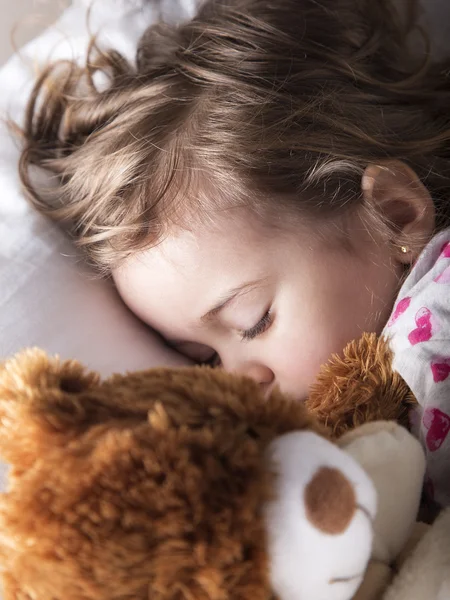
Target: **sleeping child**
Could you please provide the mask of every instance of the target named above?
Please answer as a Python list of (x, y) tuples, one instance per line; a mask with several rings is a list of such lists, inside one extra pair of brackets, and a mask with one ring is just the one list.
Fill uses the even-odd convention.
[[(175, 27), (160, 23), (149, 28), (138, 44), (135, 64), (130, 64), (114, 50), (101, 51), (93, 44), (85, 67), (69, 62), (48, 65), (37, 81), (28, 105), (23, 134), (21, 178), (36, 208), (65, 226), (101, 274), (112, 278), (125, 302), (140, 318), (161, 333), (167, 343), (194, 360), (253, 377), (265, 391), (277, 386), (301, 401), (324, 361), (366, 330), (389, 336), (394, 352), (395, 367), (411, 387), (422, 409), (411, 416), (429, 457), (429, 488), (440, 505), (449, 504), (450, 396), (450, 62), (431, 63), (426, 55), (413, 51), (408, 40), (417, 23), (400, 17), (390, 0), (206, 0), (193, 20)], [(51, 172), (54, 185), (46, 190), (32, 179), (34, 166)]]

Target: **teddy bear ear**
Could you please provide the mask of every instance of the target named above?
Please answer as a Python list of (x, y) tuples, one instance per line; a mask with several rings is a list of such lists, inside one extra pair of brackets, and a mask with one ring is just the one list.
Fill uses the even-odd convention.
[(310, 391), (305, 407), (320, 423), (325, 423), (336, 439), (344, 433), (366, 423), (381, 420), (386, 421), (395, 420), (408, 429), (411, 408), (416, 405), (413, 394), (405, 382), (392, 367), (392, 352), (388, 340), (373, 333), (365, 333), (359, 338), (354, 340), (347, 345), (341, 354), (333, 356), (327, 363), (322, 366)]
[(31, 465), (37, 455), (56, 444), (64, 444), (71, 433), (80, 426), (82, 420), (86, 419), (85, 410), (80, 398), (82, 394), (99, 383), (99, 376), (95, 373), (87, 372), (80, 363), (73, 361), (61, 361), (56, 357), (50, 358), (44, 351), (34, 348), (21, 352), (11, 359), (0, 365), (0, 455), (6, 462), (26, 468)]

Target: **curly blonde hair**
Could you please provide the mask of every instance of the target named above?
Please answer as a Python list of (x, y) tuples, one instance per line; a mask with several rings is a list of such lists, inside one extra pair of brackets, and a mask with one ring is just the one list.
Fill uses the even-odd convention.
[[(149, 28), (138, 44), (135, 64), (131, 64), (115, 51), (100, 51), (93, 42), (84, 68), (70, 61), (49, 64), (36, 83), (26, 111), (20, 169), (21, 179), (36, 208), (65, 224), (98, 268), (106, 274), (130, 254), (158, 243), (174, 220), (201, 215), (208, 219), (212, 208), (244, 205), (262, 217), (287, 212), (322, 218), (362, 205), (361, 177), (367, 165), (388, 158), (400, 159), (410, 165), (429, 189), (436, 204), (439, 228), (450, 223), (450, 65), (414, 59), (406, 38), (416, 26), (415, 10), (408, 19), (401, 19), (388, 0), (207, 0), (193, 20), (175, 27), (160, 23)], [(33, 181), (32, 169), (35, 165), (51, 172), (57, 184), (46, 190)], [(96, 81), (99, 71), (108, 77), (108, 85)]]

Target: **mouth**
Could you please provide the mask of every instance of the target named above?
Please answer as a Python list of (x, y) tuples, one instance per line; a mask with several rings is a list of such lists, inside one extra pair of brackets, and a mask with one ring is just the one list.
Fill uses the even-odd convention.
[[(364, 571), (355, 575), (331, 578), (328, 583), (330, 584), (343, 583), (348, 583), (357, 580), (362, 580), (364, 575)], [(357, 508), (364, 514), (370, 523), (373, 529), (373, 517), (369, 512), (367, 508), (362, 505), (358, 504)]]
[(329, 580), (329, 584), (343, 583), (347, 583), (352, 581), (361, 579), (363, 577), (364, 573), (358, 573), (360, 574), (350, 576), (340, 577), (333, 578)]

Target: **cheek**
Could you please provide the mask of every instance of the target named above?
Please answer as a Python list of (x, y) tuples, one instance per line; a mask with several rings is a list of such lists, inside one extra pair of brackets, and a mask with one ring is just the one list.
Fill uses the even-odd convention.
[(356, 294), (353, 299), (349, 298), (348, 303), (348, 313), (345, 317), (345, 321), (350, 325), (352, 320), (357, 324), (360, 332), (364, 331), (373, 332), (380, 334), (388, 319), (398, 292), (401, 277), (401, 273), (396, 272), (395, 269), (384, 268), (374, 272), (365, 280), (364, 284)]
[(322, 284), (319, 296), (316, 302), (311, 304), (318, 327), (324, 327), (330, 337), (340, 341), (345, 344), (365, 331), (381, 331), (389, 315), (399, 285), (399, 273), (386, 257), (380, 257), (362, 264), (349, 265), (347, 269), (342, 268), (336, 269), (329, 274), (329, 279), (326, 284)]
[(335, 352), (340, 354), (348, 343), (357, 338), (365, 331), (379, 333), (387, 320), (394, 300), (398, 282), (398, 276), (391, 268), (387, 267), (353, 265), (346, 268), (336, 265), (335, 269), (316, 270), (306, 286), (290, 288), (279, 308), (283, 321), (278, 330), (271, 353), (278, 382), (282, 390), (302, 399), (307, 396), (309, 387), (314, 381), (321, 366), (327, 362)]
[(272, 363), (277, 375), (277, 379), (282, 391), (291, 394), (300, 399), (304, 399), (308, 394), (309, 388), (317, 376), (321, 366), (329, 360), (332, 354), (342, 352), (347, 343), (360, 336), (364, 328), (359, 326), (355, 318), (355, 307), (351, 307), (348, 311), (335, 312), (333, 308), (328, 307), (327, 311), (324, 306), (322, 310), (311, 312), (305, 320), (297, 320), (296, 325), (285, 330), (283, 336), (281, 331), (277, 341), (279, 352), (272, 352), (277, 364)]
[(341, 351), (343, 347), (341, 338), (337, 340), (337, 336), (329, 335), (324, 336), (322, 332), (311, 327), (297, 332), (292, 332), (290, 336), (285, 336), (283, 341), (280, 345), (280, 352), (276, 354), (278, 364), (274, 365), (278, 383), (283, 391), (299, 399), (303, 399), (307, 397), (310, 385), (314, 382), (320, 368), (330, 357), (332, 353)]

